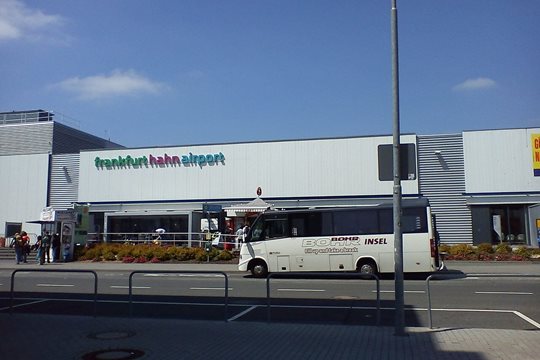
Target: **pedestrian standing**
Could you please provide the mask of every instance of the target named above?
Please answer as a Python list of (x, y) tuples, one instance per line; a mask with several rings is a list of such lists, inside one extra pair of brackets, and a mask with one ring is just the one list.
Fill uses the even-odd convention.
[(47, 231), (43, 237), (41, 242), (42, 248), (43, 246), (43, 251), (41, 255), (43, 259), (42, 262), (45, 262), (50, 263), (50, 256), (51, 240), (50, 233)]
[(22, 252), (23, 254), (23, 248), (22, 239), (19, 233), (16, 233), (13, 238), (13, 239), (12, 243), (15, 250), (16, 258), (16, 263), (18, 264), (23, 261), (23, 257)]
[(235, 234), (236, 236), (236, 248), (240, 247), (239, 246), (239, 244), (241, 244), (243, 240), (243, 236), (244, 232), (243, 231), (243, 227), (241, 226), (239, 226)]
[(61, 245), (60, 236), (58, 233), (55, 233), (52, 237), (52, 246), (53, 258), (53, 262), (58, 262), (60, 257), (60, 249)]
[(40, 234), (37, 238), (37, 241), (35, 245), (37, 248), (36, 262), (37, 262), (41, 265), (43, 265), (42, 258), (43, 249), (42, 246), (42, 237)]
[(243, 229), (243, 240), (245, 240), (245, 239), (248, 234), (250, 230), (250, 227), (248, 223), (246, 223)]
[(24, 231), (21, 232), (22, 250), (22, 259), (24, 263), (27, 263), (27, 256), (29, 255), (30, 251), (30, 239), (26, 232)]

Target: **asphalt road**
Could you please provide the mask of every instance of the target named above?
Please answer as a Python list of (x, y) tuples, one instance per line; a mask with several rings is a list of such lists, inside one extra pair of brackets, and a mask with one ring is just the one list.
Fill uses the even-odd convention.
[[(228, 289), (226, 300), (224, 276), (217, 274), (135, 274), (132, 279), (133, 305), (129, 307), (129, 275), (133, 269), (106, 269), (98, 271), (98, 302), (93, 303), (94, 279), (89, 273), (53, 273), (21, 271), (16, 274), (14, 300), (10, 298), (10, 277), (12, 270), (0, 270), (0, 311), (8, 311), (23, 312), (78, 314), (109, 316), (165, 317), (196, 319), (226, 319), (230, 321), (263, 321), (332, 323), (374, 325), (379, 324), (392, 326), (394, 319), (394, 280), (384, 278), (380, 283), (380, 312), (377, 311), (377, 286), (374, 280), (302, 277), (270, 280), (270, 302), (267, 298), (267, 280), (255, 279), (235, 271), (227, 271)], [(540, 294), (540, 277), (531, 277), (538, 269), (538, 264), (529, 271), (525, 265), (518, 271), (509, 267), (486, 268), (476, 264), (462, 264), (461, 269), (451, 265), (451, 274), (468, 276), (457, 279), (433, 280), (429, 282), (432, 324), (436, 327), (465, 327), (536, 330), (540, 328), (540, 309), (538, 305)], [(427, 282), (424, 278), (405, 278), (405, 313), (407, 326), (429, 326)]]

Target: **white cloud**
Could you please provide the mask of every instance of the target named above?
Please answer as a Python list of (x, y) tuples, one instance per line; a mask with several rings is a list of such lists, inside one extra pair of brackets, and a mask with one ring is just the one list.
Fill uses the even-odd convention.
[(497, 85), (495, 81), (489, 78), (485, 78), (479, 77), (481, 78), (468, 79), (461, 83), (454, 86), (453, 89), (455, 91), (470, 91), (486, 89), (495, 87)]
[(15, 40), (23, 38), (30, 39), (42, 38), (43, 33), (49, 32), (58, 26), (63, 24), (64, 20), (60, 15), (49, 15), (44, 13), (40, 10), (27, 7), (22, 1), (16, 0), (0, 0), (0, 41)]
[(75, 77), (69, 78), (57, 84), (57, 86), (66, 91), (77, 94), (78, 98), (85, 100), (90, 100), (129, 95), (136, 95), (144, 93), (156, 94), (165, 89), (165, 85), (151, 80), (143, 76), (138, 74), (133, 70), (121, 71), (123, 70), (115, 70), (109, 75), (99, 75), (84, 77), (85, 78)]

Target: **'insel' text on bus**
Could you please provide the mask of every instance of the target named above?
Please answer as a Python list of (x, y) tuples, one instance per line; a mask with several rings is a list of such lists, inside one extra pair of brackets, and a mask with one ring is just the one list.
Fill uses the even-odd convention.
[(352, 236), (348, 237), (343, 237), (322, 238), (318, 239), (304, 239), (302, 245), (304, 247), (319, 247), (334, 246), (369, 245), (384, 245), (388, 244), (387, 239), (383, 237), (373, 238), (369, 238), (361, 239), (357, 236)]

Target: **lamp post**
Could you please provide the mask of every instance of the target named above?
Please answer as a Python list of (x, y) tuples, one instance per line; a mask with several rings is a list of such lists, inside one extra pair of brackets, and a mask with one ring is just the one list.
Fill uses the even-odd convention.
[(400, 165), (400, 129), (399, 106), (399, 72), (398, 49), (397, 0), (392, 0), (391, 17), (392, 77), (393, 107), (393, 176), (394, 180), (393, 191), (394, 245), (395, 243), (394, 256), (395, 290), (395, 336), (405, 336), (404, 299), (403, 253), (403, 241), (401, 225), (401, 201), (402, 195)]

